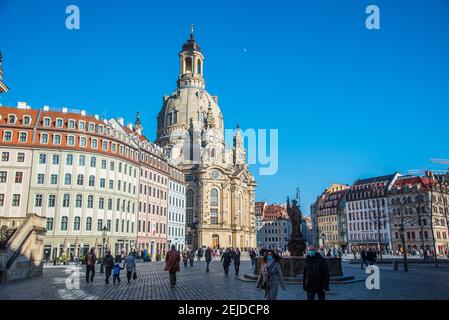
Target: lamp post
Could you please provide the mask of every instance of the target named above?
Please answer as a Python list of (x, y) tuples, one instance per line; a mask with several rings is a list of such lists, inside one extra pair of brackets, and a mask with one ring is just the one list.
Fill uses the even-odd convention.
[(104, 268), (103, 261), (105, 253), (105, 243), (108, 229), (105, 225), (102, 229), (102, 252), (101, 259), (100, 273), (104, 273)]
[(404, 231), (403, 219), (401, 225), (399, 232), (400, 232), (400, 237), (402, 241), (403, 250), (404, 260), (404, 271), (408, 271), (407, 250), (406, 252), (405, 234), (404, 236), (405, 230)]

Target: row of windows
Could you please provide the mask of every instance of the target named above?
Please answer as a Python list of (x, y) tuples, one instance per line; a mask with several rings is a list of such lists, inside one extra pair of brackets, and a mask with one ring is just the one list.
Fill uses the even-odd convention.
[(348, 209), (353, 210), (362, 209), (381, 208), (385, 207), (385, 199), (383, 198), (381, 199), (376, 199), (368, 200), (360, 202), (359, 201), (353, 202), (348, 202)]
[[(20, 206), (21, 195), (19, 194), (13, 194), (12, 197), (12, 206), (15, 207), (16, 207)], [(4, 206), (5, 200), (5, 194), (0, 194), (0, 207)]]
[[(357, 220), (377, 219), (378, 218), (378, 214), (376, 211), (372, 211), (366, 212), (367, 211), (363, 212), (349, 212), (349, 219), (350, 221)], [(380, 213), (379, 219), (380, 218), (386, 218), (386, 214), (384, 209)]]
[[(377, 230), (377, 225), (378, 227), (377, 221), (374, 221), (374, 223), (372, 222), (364, 222), (366, 223), (361, 222), (353, 223), (349, 223), (349, 230), (352, 231), (360, 231), (358, 230), (365, 231), (370, 231)], [(379, 227), (380, 225), (380, 230), (385, 229), (387, 229), (386, 221), (384, 220), (385, 221), (380, 221)]]
[[(138, 220), (138, 232), (151, 233), (151, 229), (150, 227), (151, 225), (149, 221), (148, 222), (144, 220)], [(165, 234), (166, 232), (166, 224), (164, 223), (155, 222), (155, 228), (154, 233), (159, 234)]]
[[(117, 190), (122, 192), (122, 184), (123, 186), (123, 191), (132, 194), (136, 194), (135, 186), (132, 186), (132, 184), (118, 179), (117, 184)], [(64, 175), (64, 185), (72, 185), (72, 176), (69, 172)], [(36, 183), (39, 185), (43, 185), (45, 182), (45, 174), (37, 174), (36, 179)], [(58, 185), (58, 174), (50, 174), (50, 185)], [(79, 186), (84, 186), (84, 174), (77, 174), (76, 184)], [(94, 175), (90, 175), (88, 181), (88, 186), (92, 187), (96, 187), (96, 178)], [(100, 177), (98, 187), (101, 188), (106, 188), (106, 179)], [(113, 191), (114, 185), (114, 180), (109, 180), (108, 188)], [(0, 177), (0, 183), (1, 181), (1, 175)]]
[[(378, 241), (378, 234), (376, 233), (359, 233), (357, 234), (350, 234), (350, 240), (365, 240)], [(388, 234), (386, 233), (381, 233), (380, 235), (380, 239), (388, 240)]]
[[(14, 183), (22, 183), (23, 179), (23, 172), (19, 171), (16, 171), (15, 174)], [(0, 183), (6, 183), (7, 181), (7, 171), (0, 171)]]
[[(2, 162), (9, 162), (10, 158), (10, 152), (2, 152), (1, 159)], [(25, 153), (18, 153), (17, 156), (17, 162), (23, 163), (25, 160)]]
[(169, 221), (176, 221), (174, 222), (184, 223), (184, 215), (177, 212), (170, 212), (169, 210)]
[[(119, 211), (131, 213), (135, 213), (135, 203), (130, 201), (131, 200), (126, 201), (125, 199), (116, 199), (116, 211)], [(99, 197), (97, 209), (105, 209), (105, 205), (107, 205), (107, 210), (113, 210), (113, 199), (107, 199), (107, 203), (104, 197)], [(66, 208), (70, 207), (71, 198), (69, 194), (64, 194), (62, 198), (62, 207)], [(56, 195), (48, 195), (47, 207), (52, 208), (56, 207)], [(75, 208), (83, 208), (83, 195), (77, 194), (75, 197)], [(43, 194), (36, 194), (34, 204), (35, 207), (43, 207)], [(92, 209), (94, 206), (94, 195), (87, 195), (87, 208)]]
[(283, 237), (265, 237), (265, 242), (277, 242), (277, 243), (281, 242), (283, 238), (284, 239), (283, 241), (286, 242), (288, 241), (288, 237), (282, 238)]
[(142, 212), (147, 213), (147, 209), (148, 211), (148, 213), (153, 214), (164, 216), (166, 216), (167, 209), (168, 208), (157, 205), (143, 202), (139, 202), (139, 212)]
[(180, 208), (184, 208), (184, 199), (181, 199), (177, 197), (174, 197), (170, 196), (169, 199), (169, 204), (173, 206), (179, 207)]
[(167, 200), (167, 192), (162, 190), (158, 188), (140, 184), (140, 194), (142, 194), (150, 196), (163, 200)]
[[(132, 177), (134, 172), (134, 178), (138, 177), (137, 176), (137, 170), (130, 165), (126, 164), (123, 166), (122, 162), (118, 162), (118, 172), (121, 173), (127, 174)], [(86, 155), (78, 155), (78, 166), (84, 167), (86, 163)], [(68, 154), (65, 158), (65, 164), (72, 166), (74, 161), (74, 157), (72, 154)], [(90, 167), (93, 168), (97, 168), (97, 159), (95, 156), (91, 156), (89, 161)], [(47, 154), (41, 153), (39, 156), (39, 164), (47, 164)], [(60, 165), (60, 155), (52, 155), (51, 159), (53, 165)], [(101, 169), (107, 169), (107, 160), (100, 160)], [(115, 170), (115, 162), (110, 161), (109, 168), (110, 172)]]
[(180, 227), (169, 227), (168, 230), (168, 236), (179, 237), (184, 237), (184, 228)]
[[(87, 148), (88, 144), (88, 140), (90, 140), (89, 146), (93, 149), (98, 149), (101, 147), (101, 151), (107, 151), (109, 150), (114, 153), (118, 153), (123, 156), (131, 158), (131, 159), (138, 160), (138, 152), (131, 150), (130, 148), (120, 144), (103, 139), (99, 139), (90, 137), (90, 138), (83, 136), (65, 135), (66, 142), (67, 146), (71, 146), (73, 147), (78, 146), (82, 148)], [(63, 136), (59, 134), (40, 133), (39, 140), (41, 144), (50, 144), (50, 137), (52, 140), (52, 144), (57, 145), (61, 145)], [(9, 130), (5, 130), (3, 133), (3, 142), (12, 142), (13, 138), (13, 132)], [(16, 134), (18, 134), (18, 141), (25, 144), (28, 140), (28, 132), (21, 131)]]
[[(134, 222), (130, 222), (129, 220), (126, 220), (126, 230), (125, 227), (125, 220), (116, 219), (115, 232), (130, 233), (134, 233)], [(75, 216), (73, 220), (72, 231), (81, 231), (81, 217)], [(61, 216), (60, 231), (67, 231), (69, 223), (69, 218), (66, 216)], [(93, 222), (91, 217), (87, 217), (84, 226), (84, 231), (92, 231)], [(46, 229), (49, 231), (53, 231), (54, 225), (54, 218), (46, 218)], [(102, 231), (103, 227), (103, 219), (98, 219), (97, 222), (96, 231)], [(111, 220), (108, 219), (105, 225), (108, 231), (111, 231)]]
[[(265, 228), (264, 231), (264, 233), (269, 234), (275, 234), (282, 233), (280, 229), (269, 229)], [(288, 231), (286, 227), (283, 231), (284, 234), (287, 234)]]

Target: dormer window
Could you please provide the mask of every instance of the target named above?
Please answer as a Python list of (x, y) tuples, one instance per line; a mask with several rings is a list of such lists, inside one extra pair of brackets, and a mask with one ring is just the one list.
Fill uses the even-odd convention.
[(99, 134), (103, 134), (104, 130), (104, 127), (102, 125), (98, 125), (98, 132)]
[(89, 127), (88, 128), (90, 132), (94, 132), (95, 130), (95, 124), (93, 123), (89, 123)]
[(71, 129), (75, 129), (75, 120), (71, 119), (68, 121), (68, 128)]
[(67, 135), (67, 145), (72, 146), (76, 145), (75, 144), (75, 137), (73, 135), (69, 135), (68, 137)]
[(55, 134), (53, 137), (53, 143), (57, 145), (60, 145), (61, 143), (61, 135), (59, 134)]
[(106, 129), (106, 133), (107, 135), (111, 135), (111, 130), (108, 126)]
[(20, 132), (19, 135), (19, 142), (24, 143), (28, 142), (27, 141), (27, 132)]
[(85, 130), (85, 123), (84, 121), (80, 121), (79, 120), (78, 125), (79, 130)]
[(47, 117), (45, 119), (44, 117), (43, 124), (45, 127), (50, 127), (51, 123), (51, 118)]
[(61, 128), (63, 127), (63, 119), (59, 118), (57, 119), (56, 120), (56, 127)]
[(102, 142), (102, 149), (103, 151), (107, 151), (108, 149), (108, 141), (104, 140)]
[(16, 122), (16, 116), (14, 115), (8, 115), (8, 123), (11, 124), (15, 124)]
[(29, 116), (24, 116), (23, 119), (23, 124), (26, 125), (30, 125), (31, 123), (31, 117)]
[(42, 133), (40, 139), (40, 143), (45, 144), (49, 143), (48, 142), (48, 134), (44, 133)]
[(8, 142), (12, 141), (12, 132), (10, 131), (4, 131), (3, 141)]
[(80, 147), (81, 147), (85, 148), (87, 144), (87, 140), (86, 137), (80, 137)]
[(91, 139), (91, 148), (96, 149), (98, 148), (98, 140), (96, 139)]

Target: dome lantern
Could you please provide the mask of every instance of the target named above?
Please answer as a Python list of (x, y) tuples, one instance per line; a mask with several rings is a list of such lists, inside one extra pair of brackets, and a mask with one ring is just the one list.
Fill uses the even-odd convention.
[(182, 50), (179, 54), (180, 62), (180, 70), (178, 80), (178, 88), (191, 87), (195, 87), (203, 89), (205, 88), (205, 83), (203, 77), (203, 67), (204, 57), (199, 46), (194, 37), (194, 29), (192, 24), (190, 31), (190, 38), (182, 45)]

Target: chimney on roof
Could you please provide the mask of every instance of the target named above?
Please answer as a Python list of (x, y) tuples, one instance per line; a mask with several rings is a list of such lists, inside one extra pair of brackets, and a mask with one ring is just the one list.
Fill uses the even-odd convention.
[(62, 109), (62, 113), (67, 113), (68, 112), (68, 108), (64, 107)]
[(117, 121), (120, 125), (124, 126), (124, 119), (122, 117), (118, 117), (117, 120)]
[(25, 102), (18, 102), (17, 109), (26, 109), (27, 107), (27, 103)]
[(81, 113), (80, 111), (81, 116), (86, 116), (86, 111), (85, 110), (81, 110)]
[(43, 110), (45, 111), (49, 111), (49, 106), (45, 105), (44, 107), (43, 105)]
[(133, 126), (132, 123), (128, 123), (127, 126), (128, 129), (133, 130)]
[(99, 115), (96, 114), (94, 117), (96, 120), (99, 120)]

